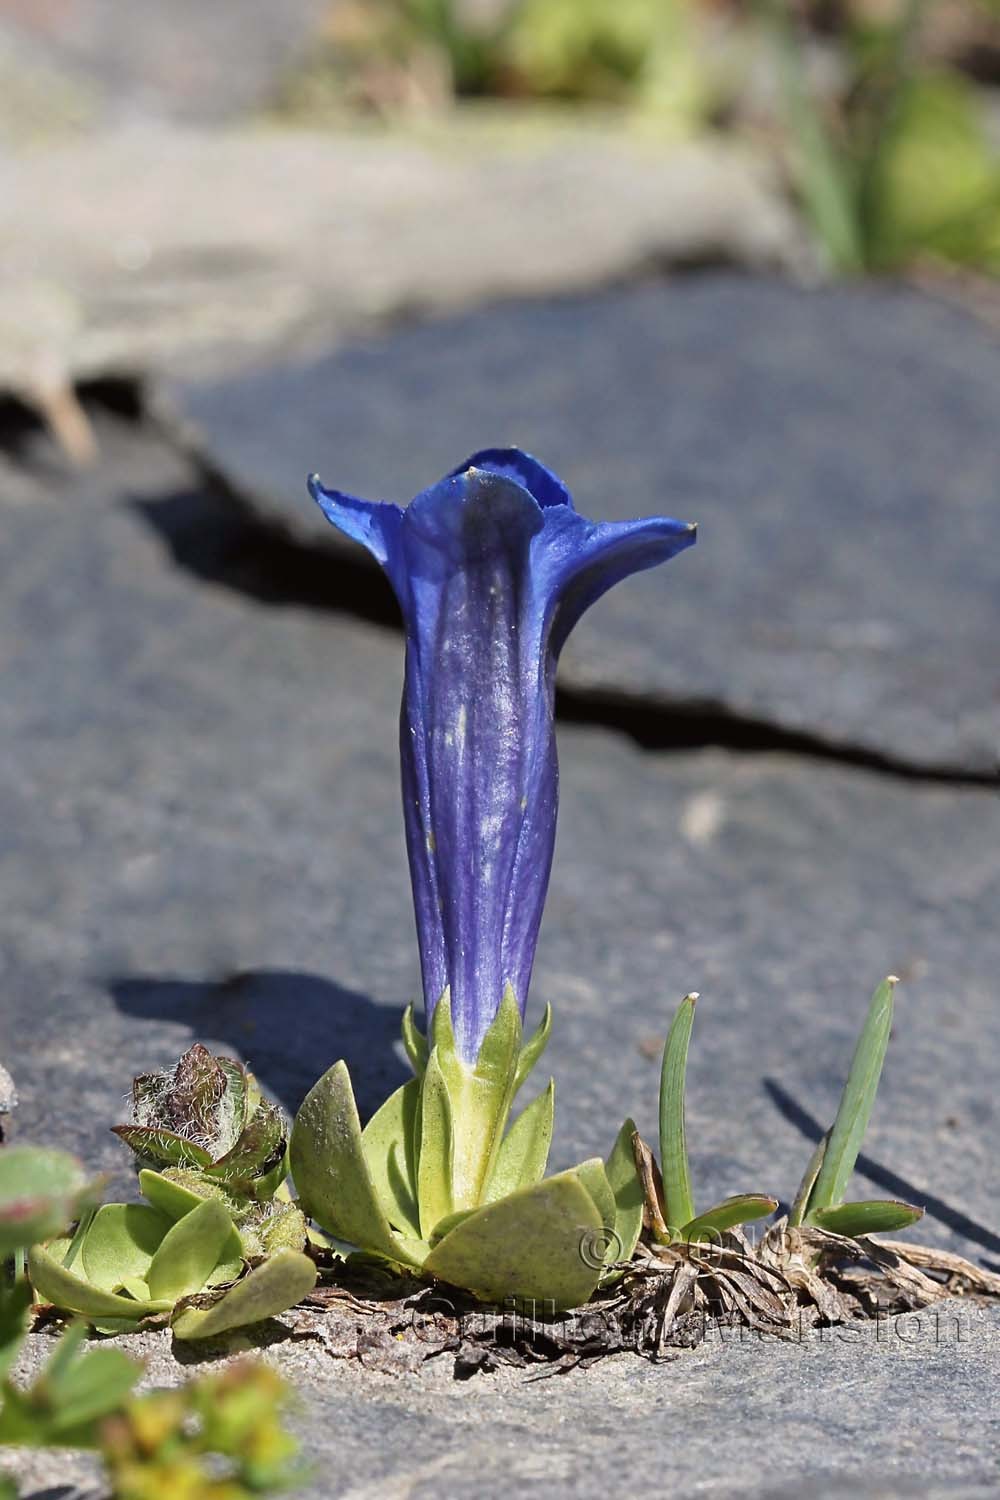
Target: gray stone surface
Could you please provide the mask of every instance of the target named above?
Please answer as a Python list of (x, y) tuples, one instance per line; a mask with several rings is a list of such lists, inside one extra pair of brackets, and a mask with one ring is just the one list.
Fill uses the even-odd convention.
[(731, 146), (695, 142), (666, 152), (621, 130), (573, 127), (516, 134), (462, 119), (453, 129), (425, 132), (249, 130), (207, 131), (142, 123), (0, 158), (0, 238), (4, 246), (0, 309), (0, 387), (36, 388), (57, 378), (125, 369), (154, 370), (207, 363), (231, 370), (266, 356), (275, 342), (326, 348), (331, 338), (413, 310), (455, 309), (494, 297), (565, 292), (627, 277), (649, 265), (707, 257), (768, 266), (801, 260), (801, 231), (769, 172), (754, 156)]
[[(315, 1471), (307, 1500), (434, 1500), (442, 1494), (470, 1500), (486, 1495), (583, 1497), (604, 1500), (610, 1494), (675, 1493), (713, 1496), (713, 1500), (787, 1500), (807, 1494), (814, 1500), (907, 1500), (915, 1496), (975, 1500), (997, 1494), (999, 1433), (996, 1403), (1000, 1314), (952, 1302), (931, 1313), (887, 1322), (862, 1334), (830, 1331), (792, 1344), (711, 1341), (672, 1364), (654, 1367), (621, 1356), (590, 1371), (539, 1382), (506, 1371), (466, 1383), (453, 1382), (443, 1359), (402, 1380), (330, 1360), (314, 1343), (274, 1345), (266, 1354), (294, 1381), (305, 1402), (298, 1424)], [(153, 1380), (176, 1379), (164, 1336), (130, 1341), (149, 1357)], [(88, 1474), (75, 1460), (47, 1458), (39, 1480), (46, 1484), (70, 1473)], [(25, 1456), (26, 1473), (34, 1480), (36, 1459)]]
[[(240, 1051), (290, 1106), (328, 1061), (347, 1056), (367, 1110), (404, 1074), (393, 1046), (401, 1008), (415, 988), (416, 963), (396, 789), (395, 727), (400, 639), (350, 618), (262, 600), (251, 541), (170, 452), (132, 433), (105, 431), (103, 467), (71, 483), (39, 454), (33, 500), (0, 501), (0, 737), (2, 1048), (21, 1095), (15, 1136), (70, 1143), (123, 1180), (122, 1152), (107, 1132), (135, 1069), (168, 1062), (193, 1036)], [(894, 1041), (858, 1190), (901, 1191), (929, 1205), (921, 1237), (1000, 1265), (996, 1087), (1000, 804), (987, 790), (920, 785), (786, 756), (652, 755), (603, 730), (562, 731), (562, 826), (531, 1007), (552, 999), (557, 1019), (549, 1060), (558, 1081), (557, 1166), (606, 1147), (626, 1110), (653, 1134), (657, 1069), (650, 1047), (686, 988), (703, 992), (692, 1051), (689, 1131), (698, 1201), (749, 1187), (790, 1194), (810, 1149), (811, 1121), (828, 1122), (870, 989), (888, 969), (904, 975)], [(444, 1360), (407, 1381), (332, 1362), (314, 1345), (276, 1346), (305, 1400), (301, 1422), (317, 1471), (310, 1494), (370, 1497), (494, 1492), (603, 1496), (624, 1483), (716, 1495), (833, 1494), (988, 1494), (997, 1484), (997, 1312), (962, 1306), (969, 1322), (853, 1345), (834, 1338), (789, 1347), (712, 1345), (656, 1370), (630, 1358), (537, 1385), (509, 1373), (456, 1384)], [(675, 595), (694, 587), (676, 565)]]
[(323, 359), (210, 383), (175, 385), (168, 393), (207, 453), (261, 509), (312, 543), (347, 546), (303, 496), (303, 472), (316, 467), (328, 483), (374, 497), (407, 499), (478, 447), (513, 442), (536, 452), (568, 480), (584, 513), (615, 518), (659, 510), (700, 521), (696, 551), (615, 591), (591, 613), (567, 649), (563, 680), (577, 687), (663, 704), (715, 708), (918, 766), (996, 772), (1000, 750), (1000, 506), (997, 502), (1000, 343), (962, 313), (897, 287), (841, 286), (817, 293), (774, 282), (725, 275), (696, 277), (582, 299), (504, 306), (399, 332)]

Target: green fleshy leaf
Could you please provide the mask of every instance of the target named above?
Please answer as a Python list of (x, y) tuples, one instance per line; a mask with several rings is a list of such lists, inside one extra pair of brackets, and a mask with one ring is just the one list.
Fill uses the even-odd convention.
[[(151, 1169), (143, 1169), (138, 1176), (140, 1190), (153, 1206), (175, 1223), (209, 1197), (222, 1192), (222, 1188), (206, 1186), (205, 1193), (199, 1193)], [(239, 1273), (240, 1265), (248, 1254), (239, 1230), (234, 1226), (222, 1250), (219, 1271), (232, 1271), (224, 1279), (231, 1279)], [(220, 1199), (226, 1208), (225, 1199)]]
[[(420, 1088), (420, 1141), (417, 1174), (419, 1218), (423, 1238), (428, 1238), (438, 1221), (452, 1213), (456, 1207), (452, 1194), (454, 1135), (451, 1100), (436, 1044), (431, 1052)], [(435, 1013), (446, 1008), (448, 1002), (443, 998)]]
[(292, 1173), (303, 1211), (328, 1233), (344, 1241), (403, 1264), (419, 1266), (421, 1257), (394, 1235), (384, 1213), (364, 1155), (361, 1127), (347, 1066), (342, 1060), (328, 1070), (310, 1091), (297, 1114), (292, 1133), (290, 1155)]
[(29, 1146), (6, 1146), (0, 1153), (0, 1263), (36, 1242), (48, 1239), (65, 1229), (69, 1223), (99, 1199), (99, 1186), (88, 1182), (79, 1163), (66, 1152)]
[(828, 1130), (820, 1139), (812, 1154), (790, 1210), (788, 1222), (790, 1227), (796, 1227), (802, 1223), (828, 1146), (831, 1132)]
[[(156, 1251), (172, 1226), (171, 1220), (157, 1209), (140, 1204), (107, 1204), (98, 1210), (85, 1236), (80, 1252), (80, 1264), (86, 1280), (101, 1291), (115, 1292), (132, 1278), (144, 1282)], [(147, 1300), (151, 1294), (147, 1288), (138, 1300)]]
[(415, 1192), (417, 1146), (416, 1133), (422, 1083), (415, 1077), (393, 1093), (368, 1121), (361, 1134), (362, 1149), (381, 1207), (388, 1221), (404, 1234), (420, 1238), (419, 1213)]
[(403, 1044), (416, 1078), (420, 1079), (424, 1072), (429, 1054), (429, 1046), (427, 1038), (417, 1029), (412, 1003), (405, 1009), (401, 1026)]
[(642, 1230), (644, 1198), (642, 1183), (637, 1170), (632, 1142), (636, 1131), (635, 1123), (629, 1118), (624, 1122), (605, 1165), (606, 1176), (615, 1200), (616, 1209), (614, 1223), (617, 1249), (613, 1259), (627, 1261), (632, 1258)]
[(495, 1166), (483, 1199), (483, 1203), (491, 1203), (518, 1189), (534, 1185), (544, 1177), (554, 1126), (554, 1080), (550, 1079), (547, 1088), (525, 1108), (511, 1126), (500, 1145)]
[(617, 1209), (615, 1199), (606, 1174), (603, 1159), (596, 1157), (586, 1160), (573, 1169), (578, 1179), (590, 1195), (600, 1216), (603, 1229), (607, 1231), (610, 1239), (614, 1230)]
[(480, 1210), (476, 1208), (459, 1210), (441, 1219), (435, 1227), (429, 1239), (430, 1248), (438, 1243), (458, 1225)]
[(826, 1209), (815, 1210), (810, 1216), (809, 1223), (829, 1232), (851, 1238), (876, 1233), (892, 1233), (908, 1227), (923, 1217), (924, 1209), (898, 1201), (888, 1200), (869, 1200), (867, 1201), (842, 1203)]
[(138, 1177), (140, 1190), (153, 1206), (175, 1222), (197, 1207), (207, 1195), (198, 1194), (186, 1186), (152, 1169), (140, 1170)]
[(219, 1260), (232, 1229), (232, 1220), (222, 1203), (215, 1199), (207, 1199), (171, 1227), (151, 1260), (146, 1279), (152, 1298), (174, 1300), (202, 1291)]
[(147, 1300), (149, 1296), (149, 1288), (143, 1277), (136, 1276), (127, 1276), (122, 1278), (120, 1286), (114, 1289), (119, 1290), (139, 1301)]
[(690, 1244), (703, 1240), (714, 1240), (727, 1231), (739, 1225), (757, 1220), (773, 1213), (778, 1206), (778, 1200), (766, 1195), (747, 1194), (731, 1196), (698, 1216), (683, 1227), (680, 1234), (681, 1241)]
[(604, 1233), (603, 1222), (590, 1193), (572, 1170), (516, 1192), (473, 1213), (455, 1226), (432, 1250), (423, 1269), (443, 1281), (466, 1290), (486, 1302), (502, 1305), (510, 1296), (557, 1312), (586, 1303), (598, 1284), (601, 1266), (587, 1263), (587, 1240)]
[(155, 1161), (164, 1165), (191, 1166), (203, 1169), (211, 1164), (212, 1158), (208, 1151), (179, 1134), (161, 1128), (136, 1125), (112, 1126), (112, 1130), (139, 1158)]
[(682, 1000), (675, 1015), (665, 1045), (662, 1064), (660, 1094), (660, 1157), (663, 1186), (665, 1218), (672, 1231), (695, 1218), (686, 1141), (685, 1110), (685, 1084), (687, 1057), (697, 995), (693, 992)]
[(29, 1253), (28, 1262), (29, 1277), (38, 1297), (60, 1309), (77, 1313), (91, 1321), (109, 1319), (123, 1319), (132, 1324), (152, 1315), (169, 1310), (173, 1301), (151, 1299), (145, 1302), (107, 1292), (94, 1287), (59, 1264), (43, 1247), (36, 1244)]
[(553, 1013), (551, 1004), (547, 1004), (541, 1021), (533, 1034), (521, 1048), (518, 1056), (514, 1082), (514, 1091), (515, 1095), (525, 1081), (543, 1053), (551, 1035)]
[(187, 1341), (218, 1336), (236, 1328), (248, 1326), (284, 1312), (310, 1294), (315, 1286), (317, 1271), (315, 1263), (307, 1256), (293, 1250), (282, 1250), (257, 1267), (207, 1308), (189, 1306), (181, 1309), (171, 1322), (175, 1338)]
[(891, 1030), (893, 1011), (893, 992), (897, 979), (890, 975), (877, 989), (873, 997), (865, 1024), (857, 1044), (827, 1148), (811, 1193), (806, 1218), (809, 1223), (814, 1212), (840, 1204), (853, 1172), (873, 1107)]

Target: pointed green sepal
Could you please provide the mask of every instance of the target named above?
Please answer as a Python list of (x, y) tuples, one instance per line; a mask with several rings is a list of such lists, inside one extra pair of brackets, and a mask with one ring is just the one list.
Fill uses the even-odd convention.
[(425, 1271), (443, 1281), (468, 1291), (483, 1301), (500, 1304), (511, 1297), (557, 1311), (579, 1306), (587, 1301), (597, 1286), (602, 1264), (586, 1252), (595, 1235), (604, 1236), (603, 1222), (592, 1197), (573, 1170), (516, 1192), (467, 1216), (436, 1245), (425, 1262)]
[[(450, 1198), (449, 1212), (480, 1206), (497, 1159), (511, 1106), (521, 1031), (520, 1014), (511, 988), (508, 984), (472, 1067), (459, 1056), (454, 1043), (450, 1013), (450, 994), (446, 989), (435, 1011), (431, 1029), (432, 1051), (423, 1082), (424, 1100), (435, 1060), (447, 1089), (450, 1122), (452, 1127), (449, 1186)], [(427, 1223), (421, 1190), (421, 1221), (427, 1233), (434, 1226)], [(423, 1171), (423, 1150), (421, 1146), (421, 1167)]]
[(429, 1054), (429, 1046), (427, 1038), (416, 1026), (412, 1003), (406, 1009), (403, 1015), (401, 1026), (403, 1045), (416, 1078), (422, 1077)]
[(436, 1049), (448, 1064), (457, 1056), (457, 1052), (451, 1016), (451, 1003), (450, 986), (446, 986), (434, 1009), (428, 1029), (427, 1045), (430, 1052)]
[(172, 1300), (149, 1300), (141, 1302), (96, 1288), (58, 1263), (41, 1245), (35, 1245), (28, 1254), (29, 1278), (38, 1296), (61, 1310), (77, 1313), (92, 1322), (107, 1319), (123, 1319), (132, 1325), (147, 1317), (168, 1311), (173, 1305)]
[(855, 1052), (825, 1153), (810, 1195), (806, 1218), (808, 1223), (814, 1212), (840, 1205), (852, 1175), (873, 1107), (891, 1030), (893, 1011), (893, 994), (897, 979), (890, 975), (876, 990)]
[(418, 1148), (416, 1135), (421, 1087), (420, 1079), (414, 1078), (393, 1093), (368, 1121), (361, 1134), (362, 1150), (383, 1212), (390, 1224), (402, 1233), (416, 1238), (420, 1238), (419, 1211), (416, 1198), (416, 1163)]
[(517, 1069), (522, 1033), (520, 1013), (512, 987), (508, 982), (504, 988), (497, 1012), (483, 1040), (475, 1065), (475, 1073), (478, 1079), (506, 1095), (512, 1088)]
[(279, 1315), (313, 1292), (317, 1275), (316, 1265), (308, 1256), (292, 1250), (282, 1250), (256, 1268), (208, 1307), (187, 1306), (181, 1309), (172, 1321), (172, 1330), (176, 1338), (187, 1341), (213, 1337)]
[(616, 1241), (615, 1255), (611, 1258), (624, 1263), (632, 1258), (642, 1230), (644, 1196), (642, 1182), (636, 1166), (633, 1139), (637, 1133), (635, 1123), (630, 1118), (625, 1120), (605, 1164), (606, 1176), (615, 1200), (614, 1228)]
[(500, 1144), (495, 1166), (483, 1199), (483, 1203), (491, 1203), (521, 1188), (532, 1186), (544, 1178), (554, 1127), (555, 1080), (550, 1079), (547, 1088), (528, 1104), (511, 1126)]
[(766, 1217), (778, 1208), (778, 1200), (768, 1195), (746, 1194), (729, 1197), (686, 1224), (681, 1231), (680, 1238), (683, 1242), (690, 1244), (705, 1240), (714, 1240), (734, 1227)]
[[(417, 1173), (419, 1220), (423, 1238), (428, 1239), (438, 1221), (455, 1211), (452, 1186), (453, 1172), (454, 1130), (451, 1100), (438, 1048), (436, 1044), (430, 1055), (420, 1087), (420, 1140)], [(442, 1000), (437, 1009), (445, 1008)]]
[(518, 1057), (514, 1082), (515, 1095), (531, 1072), (544, 1051), (551, 1034), (553, 1013), (551, 1004), (547, 1004), (541, 1021), (534, 1032), (521, 1048)]
[(876, 1233), (892, 1233), (908, 1227), (923, 1217), (924, 1209), (903, 1202), (890, 1200), (870, 1200), (844, 1203), (825, 1209), (815, 1210), (809, 1217), (808, 1223), (828, 1232), (850, 1238)]
[(685, 1108), (685, 1086), (687, 1057), (697, 995), (692, 992), (681, 1001), (669, 1031), (663, 1054), (660, 1091), (660, 1157), (664, 1202), (664, 1214), (667, 1223), (673, 1231), (695, 1218), (686, 1141)]
[(307, 1095), (296, 1117), (291, 1138), (290, 1158), (292, 1173), (303, 1211), (331, 1235), (397, 1262), (413, 1266), (421, 1263), (393, 1233), (380, 1204), (364, 1155), (361, 1126), (346, 1064), (341, 1061), (328, 1070)]

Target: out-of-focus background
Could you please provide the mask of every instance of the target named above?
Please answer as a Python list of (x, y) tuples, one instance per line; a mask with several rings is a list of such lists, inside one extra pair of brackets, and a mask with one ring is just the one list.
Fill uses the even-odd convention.
[(319, 344), (347, 324), (508, 292), (568, 289), (655, 268), (717, 260), (780, 267), (799, 276), (894, 274), (940, 285), (996, 318), (990, 278), (1000, 265), (1000, 7), (995, 0), (282, 0), (147, 0), (125, 8), (114, 0), (2, 0), (0, 10), (0, 384), (44, 403), (71, 448), (86, 449), (87, 437), (58, 393), (67, 380), (193, 358), (231, 346), (310, 337)]

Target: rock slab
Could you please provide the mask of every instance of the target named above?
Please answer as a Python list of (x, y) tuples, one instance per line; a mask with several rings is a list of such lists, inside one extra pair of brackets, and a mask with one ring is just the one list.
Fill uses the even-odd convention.
[(346, 545), (303, 497), (304, 474), (318, 468), (327, 483), (374, 498), (407, 499), (479, 447), (515, 443), (535, 452), (566, 478), (583, 513), (606, 519), (660, 511), (699, 521), (699, 546), (676, 563), (638, 578), (595, 607), (567, 647), (563, 680), (579, 690), (736, 717), (921, 768), (994, 775), (1000, 754), (1000, 508), (997, 502), (1000, 343), (962, 313), (900, 287), (842, 286), (811, 293), (774, 281), (716, 274), (564, 301), (502, 306), (376, 338), (331, 356), (210, 383), (180, 383), (167, 392), (207, 455), (259, 509), (312, 545)]

